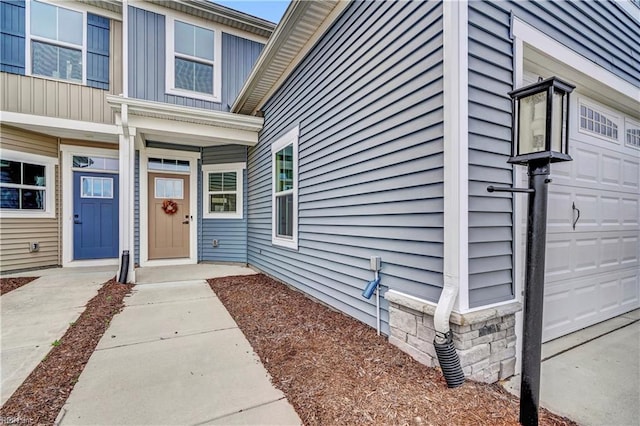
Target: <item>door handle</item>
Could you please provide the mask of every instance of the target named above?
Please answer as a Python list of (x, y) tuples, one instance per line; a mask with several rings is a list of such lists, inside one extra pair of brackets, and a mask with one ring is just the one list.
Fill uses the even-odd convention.
[[(573, 221), (573, 225), (572, 223), (573, 230), (575, 230), (577, 222), (579, 221), (580, 217), (580, 210), (575, 206), (575, 202), (574, 201), (572, 205), (573, 217), (575, 217), (575, 219)], [(577, 211), (577, 217), (575, 214)]]
[(79, 220), (79, 216), (78, 214), (74, 214), (74, 224), (82, 224), (82, 221)]
[(182, 222), (182, 224), (189, 224), (190, 222), (190, 217), (189, 215), (185, 215), (185, 219)]

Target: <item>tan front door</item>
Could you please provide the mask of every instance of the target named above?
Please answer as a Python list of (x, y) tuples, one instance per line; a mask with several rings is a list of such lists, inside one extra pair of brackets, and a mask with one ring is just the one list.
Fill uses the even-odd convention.
[[(149, 259), (190, 258), (190, 227), (191, 217), (189, 209), (189, 176), (169, 174), (149, 173), (148, 185), (149, 201), (149, 219), (148, 223), (149, 247)], [(178, 208), (174, 214), (170, 214), (174, 205)]]

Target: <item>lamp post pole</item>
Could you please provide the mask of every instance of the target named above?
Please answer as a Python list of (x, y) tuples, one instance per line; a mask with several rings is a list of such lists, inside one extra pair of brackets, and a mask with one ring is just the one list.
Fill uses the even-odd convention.
[(533, 190), (529, 194), (527, 228), (527, 244), (524, 307), (522, 365), (519, 421), (523, 425), (538, 425), (538, 414), (540, 387), (542, 323), (543, 315), (546, 232), (548, 188), (550, 169), (549, 159), (541, 159), (528, 163), (529, 188)]

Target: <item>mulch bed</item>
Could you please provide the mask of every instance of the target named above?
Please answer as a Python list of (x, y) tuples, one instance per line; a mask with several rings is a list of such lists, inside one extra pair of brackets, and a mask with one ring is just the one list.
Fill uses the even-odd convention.
[(38, 278), (36, 277), (18, 277), (14, 278), (0, 278), (0, 295), (3, 295), (11, 291), (21, 287)]
[(7, 401), (0, 410), (0, 418), (19, 424), (53, 424), (100, 339), (108, 327), (112, 317), (124, 307), (123, 298), (131, 291), (132, 285), (121, 284), (112, 279), (103, 285), (96, 296), (89, 301), (84, 312), (80, 316), (70, 327), (62, 338), (54, 344), (50, 352)]
[[(274, 385), (282, 390), (306, 425), (388, 424), (397, 425), (518, 425), (519, 400), (499, 386), (468, 381), (459, 388), (449, 389), (440, 371), (423, 365), (387, 342), (386, 338), (377, 336), (375, 330), (341, 313), (334, 311), (294, 290), (263, 275), (211, 279), (209, 284), (238, 324), (271, 375)], [(569, 420), (541, 409), (540, 424), (557, 425), (575, 425)]]

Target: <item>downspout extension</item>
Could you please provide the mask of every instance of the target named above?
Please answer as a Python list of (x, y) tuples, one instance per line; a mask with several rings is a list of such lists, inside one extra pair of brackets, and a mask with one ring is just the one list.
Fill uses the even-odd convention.
[(436, 335), (433, 342), (437, 357), (448, 387), (453, 388), (461, 386), (464, 382), (464, 374), (461, 367), (459, 357), (455, 349), (449, 323), (450, 316), (459, 290), (458, 284), (453, 280), (446, 280), (434, 314), (434, 324)]

